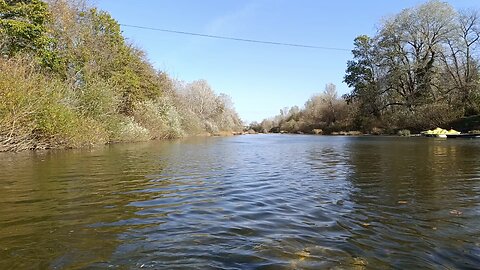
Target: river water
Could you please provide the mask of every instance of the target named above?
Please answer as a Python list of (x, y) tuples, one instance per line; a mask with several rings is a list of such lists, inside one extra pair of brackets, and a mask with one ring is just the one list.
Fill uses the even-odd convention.
[(0, 269), (329, 269), (480, 269), (480, 140), (371, 137), (340, 137), (289, 135), (250, 135), (246, 136), (215, 138), (199, 138), (176, 141), (115, 145), (97, 149), (14, 153), (0, 153)]

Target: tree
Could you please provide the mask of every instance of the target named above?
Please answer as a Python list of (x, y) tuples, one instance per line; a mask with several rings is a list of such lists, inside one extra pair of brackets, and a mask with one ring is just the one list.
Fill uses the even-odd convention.
[(442, 94), (447, 95), (453, 94), (454, 106), (463, 108), (463, 114), (467, 116), (480, 113), (479, 102), (479, 65), (478, 60), (474, 58), (474, 50), (477, 49), (480, 41), (480, 13), (476, 10), (461, 10), (456, 18), (456, 28), (452, 35), (447, 38), (445, 46), (445, 51), (440, 55), (444, 65), (443, 69), (445, 76), (443, 76), (442, 84), (446, 86)]
[(49, 35), (47, 27), (50, 16), (46, 2), (38, 0), (0, 0), (0, 52), (2, 56), (11, 57), (19, 53), (29, 53), (37, 56), (43, 65), (51, 68), (55, 66), (56, 55), (50, 46), (55, 42)]
[(434, 0), (416, 7), (405, 9), (398, 14), (386, 19), (380, 26), (376, 35), (372, 38), (360, 36), (355, 39), (355, 47), (353, 51), (353, 60), (348, 62), (344, 80), (353, 90), (345, 96), (346, 100), (357, 108), (355, 120), (360, 129), (376, 122), (394, 128), (409, 126), (421, 128), (436, 124), (446, 123), (456, 117), (479, 112), (479, 77), (478, 56), (475, 52), (479, 38), (478, 16), (476, 11), (467, 11), (457, 12), (447, 3)]
[(417, 7), (404, 10), (399, 14), (387, 20), (383, 25), (379, 34), (379, 45), (381, 57), (381, 64), (388, 74), (386, 79), (389, 99), (388, 105), (400, 105), (412, 110), (417, 106), (430, 103), (436, 100), (439, 88), (438, 82), (438, 70), (435, 64), (441, 52), (443, 44), (454, 29), (453, 20), (455, 13), (451, 6), (445, 3), (437, 1), (431, 1)]
[(335, 84), (330, 83), (325, 86), (325, 90), (321, 93), (313, 96), (306, 102), (305, 107), (304, 114), (307, 119), (306, 122), (311, 124), (315, 128), (328, 129), (332, 129), (335, 124), (339, 121), (343, 120), (345, 116), (345, 104), (344, 100), (338, 97)]
[(107, 13), (94, 8), (88, 8), (82, 1), (50, 0), (50, 11), (54, 15), (49, 25), (57, 42), (55, 48), (61, 61), (61, 69), (59, 73), (79, 90), (92, 81), (103, 80), (111, 84), (122, 101), (118, 103), (117, 111), (126, 116), (132, 116), (135, 109), (136, 104), (161, 95), (164, 90), (164, 81), (147, 60), (144, 52), (127, 43), (122, 35), (119, 23)]
[(361, 35), (356, 38), (354, 42), (354, 48), (352, 52), (354, 60), (348, 61), (347, 66), (346, 74), (344, 78), (344, 82), (353, 89), (350, 93), (345, 95), (344, 97), (348, 103), (357, 103), (360, 109), (361, 116), (380, 118), (382, 107), (382, 100), (381, 75), (380, 77), (381, 71), (377, 63), (377, 51), (375, 40), (365, 35)]

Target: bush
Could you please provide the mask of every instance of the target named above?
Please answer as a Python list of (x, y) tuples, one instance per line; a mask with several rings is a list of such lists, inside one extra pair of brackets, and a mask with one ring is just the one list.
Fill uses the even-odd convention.
[[(7, 14), (14, 15), (16, 9), (37, 10), (40, 14), (26, 14), (7, 18), (7, 32), (0, 29), (0, 63), (0, 151), (16, 151), (28, 149), (81, 147), (112, 142), (129, 142), (182, 137), (186, 134), (193, 135), (235, 129), (241, 130), (241, 122), (228, 96), (215, 94), (206, 81), (199, 81), (188, 84), (184, 87), (174, 87), (174, 82), (164, 73), (158, 73), (148, 61), (144, 53), (126, 42), (120, 30), (120, 26), (108, 13), (88, 8), (81, 3), (66, 1), (49, 1), (49, 5), (42, 2), (30, 4), (11, 1), (2, 7)], [(48, 21), (43, 21), (37, 26), (28, 24), (29, 16), (48, 16)], [(22, 32), (9, 31), (20, 24)], [(39, 43), (46, 35), (49, 42)], [(48, 58), (43, 52), (51, 53), (52, 59)]]
[(370, 134), (375, 135), (380, 135), (384, 134), (384, 130), (381, 128), (375, 127), (374, 126), (371, 130)]
[(105, 143), (108, 136), (101, 124), (91, 119), (83, 117), (73, 108), (63, 102), (64, 94), (67, 88), (65, 84), (55, 78), (51, 78), (37, 71), (33, 62), (27, 59), (12, 59), (0, 61), (0, 151), (18, 151), (28, 149), (57, 148), (74, 147), (101, 143)]
[(400, 130), (396, 133), (400, 136), (405, 136), (407, 137), (411, 135), (411, 134), (410, 130), (406, 129), (401, 129), (403, 130)]
[(313, 133), (317, 135), (319, 135), (323, 134), (323, 130), (321, 129), (313, 129)]
[(134, 113), (134, 117), (135, 121), (145, 128), (148, 129), (151, 139), (169, 139), (181, 137), (185, 134), (181, 126), (181, 119), (179, 114), (171, 104), (167, 98), (160, 98), (156, 101), (150, 100), (136, 104), (136, 109)]
[(150, 139), (150, 134), (149, 130), (136, 123), (133, 118), (125, 118), (123, 122), (120, 123), (119, 128), (113, 139), (113, 142), (126, 142), (147, 141)]
[(74, 105), (81, 114), (101, 121), (115, 114), (120, 102), (120, 97), (115, 92), (112, 86), (103, 80), (97, 78), (93, 78), (82, 87), (73, 91), (73, 97), (75, 101)]

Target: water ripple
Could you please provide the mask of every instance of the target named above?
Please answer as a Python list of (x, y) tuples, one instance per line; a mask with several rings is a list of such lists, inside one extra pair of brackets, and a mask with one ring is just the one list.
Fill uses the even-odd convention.
[(475, 141), (441, 141), (417, 139), (373, 138), (273, 135), (263, 135), (226, 138), (200, 138), (181, 141), (109, 146), (103, 149), (12, 154), (2, 154), (0, 196), (0, 269), (27, 269), (34, 268), (71, 269), (137, 268), (160, 269), (402, 269), (415, 268), (430, 269), (475, 268), (480, 264), (480, 166), (478, 159), (480, 144)]

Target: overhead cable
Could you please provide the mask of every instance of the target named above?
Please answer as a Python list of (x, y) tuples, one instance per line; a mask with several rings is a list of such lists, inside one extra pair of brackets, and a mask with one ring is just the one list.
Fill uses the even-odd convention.
[(331, 47), (311, 45), (291, 43), (280, 42), (260, 40), (242, 38), (225, 36), (214, 35), (182, 31), (167, 29), (157, 28), (142, 26), (126, 24), (120, 24), (121, 26), (140, 29), (170, 33), (185, 35), (196, 36), (210, 38), (228, 40), (244, 42), (265, 44), (272, 45), (282, 46), (297, 47), (315, 49), (327, 50), (346, 51), (351, 51), (348, 49), (335, 47)]

